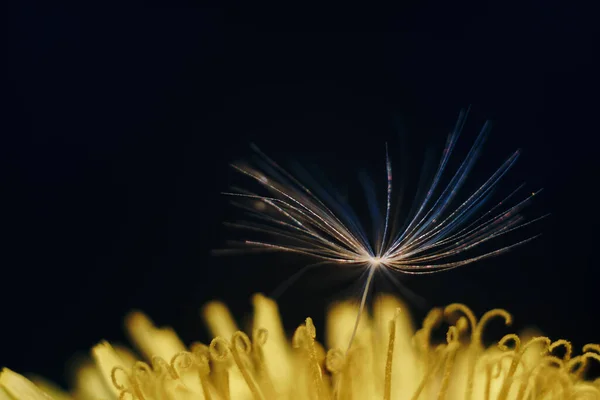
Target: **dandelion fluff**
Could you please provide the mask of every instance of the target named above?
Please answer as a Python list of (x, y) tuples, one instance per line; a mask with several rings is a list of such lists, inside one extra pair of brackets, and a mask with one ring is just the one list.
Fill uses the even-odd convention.
[(255, 205), (251, 207), (238, 202), (252, 217), (251, 221), (236, 223), (237, 227), (268, 234), (269, 240), (244, 240), (244, 248), (270, 250), (308, 255), (324, 263), (365, 267), (367, 275), (353, 332), (348, 347), (352, 344), (372, 283), (374, 274), (378, 270), (389, 276), (393, 272), (417, 275), (446, 271), (503, 253), (536, 237), (535, 236), (490, 250), (481, 250), (481, 245), (533, 222), (525, 220), (519, 213), (539, 191), (531, 193), (520, 200), (513, 199), (523, 185), (508, 193), (501, 201), (491, 205), (487, 204), (492, 192), (518, 159), (520, 151), (515, 151), (479, 186), (459, 202), (457, 196), (476, 164), (491, 126), (489, 122), (485, 123), (467, 155), (452, 174), (447, 167), (466, 121), (467, 112), (462, 111), (448, 138), (436, 171), (411, 215), (403, 221), (392, 220), (392, 209), (396, 201), (392, 176), (392, 166), (386, 145), (386, 186), (384, 211), (377, 216), (375, 196), (367, 196), (370, 208), (380, 222), (374, 234), (369, 237), (353, 211), (332, 196), (317, 196), (310, 188), (284, 169), (254, 146), (254, 150), (261, 160), (255, 165), (244, 163), (232, 164), (235, 170), (259, 184), (262, 194), (240, 189), (225, 193), (235, 199), (251, 200)]

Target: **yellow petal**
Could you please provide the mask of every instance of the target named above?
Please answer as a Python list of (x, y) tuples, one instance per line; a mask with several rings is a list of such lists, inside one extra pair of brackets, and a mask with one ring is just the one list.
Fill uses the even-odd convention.
[(113, 397), (118, 398), (120, 392), (114, 384), (113, 379), (113, 369), (117, 367), (124, 368), (124, 363), (109, 343), (104, 341), (92, 348), (92, 355), (105, 385), (106, 389), (113, 394)]
[(144, 314), (140, 312), (132, 312), (126, 319), (126, 328), (137, 348), (140, 350), (147, 360), (151, 360), (155, 355), (165, 360), (171, 360), (172, 357), (181, 352), (186, 350), (186, 348), (177, 335), (171, 328), (157, 328), (151, 320)]
[(4, 368), (0, 373), (0, 386), (9, 394), (18, 400), (52, 400), (51, 396), (44, 392), (29, 380), (23, 376), (14, 372), (8, 368)]

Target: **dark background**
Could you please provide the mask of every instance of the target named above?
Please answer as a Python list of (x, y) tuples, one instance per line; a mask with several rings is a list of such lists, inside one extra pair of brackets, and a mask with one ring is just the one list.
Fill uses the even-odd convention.
[[(582, 344), (598, 340), (597, 180), (597, 86), (592, 12), (552, 1), (486, 2), (442, 2), (409, 0), (381, 9), (269, 8), (211, 9), (192, 3), (167, 7), (138, 3), (100, 10), (45, 6), (25, 1), (10, 9), (8, 37), (8, 107), (2, 137), (2, 308), (0, 363), (20, 372), (37, 372), (64, 383), (63, 367), (75, 351), (85, 351), (102, 338), (124, 342), (121, 320), (130, 308), (144, 309), (160, 324), (174, 325), (184, 340), (207, 339), (197, 310), (204, 302), (217, 297), (229, 303), (238, 317), (250, 311), (249, 296), (256, 291), (269, 292), (301, 265), (289, 256), (212, 257), (209, 250), (224, 246), (230, 234), (221, 224), (237, 215), (220, 194), (235, 180), (227, 164), (249, 154), (249, 142), (255, 142), (276, 160), (322, 161), (325, 169), (351, 178), (361, 165), (377, 176), (383, 153), (383, 143), (401, 132), (409, 146), (407, 164), (418, 174), (426, 148), (440, 149), (460, 109), (472, 104), (471, 119), (457, 153), (464, 155), (486, 117), (495, 121), (495, 128), (472, 180), (483, 179), (513, 148), (523, 148), (523, 157), (506, 181), (507, 191), (525, 179), (529, 189), (546, 188), (527, 212), (534, 217), (551, 211), (551, 217), (531, 229), (543, 237), (502, 257), (447, 273), (414, 280), (411, 287), (432, 306), (463, 301), (480, 313), (492, 307), (504, 307), (514, 313), (517, 329), (534, 324), (553, 338), (570, 338), (579, 350)], [(319, 322), (336, 286), (327, 287), (330, 271), (318, 286), (302, 280), (280, 299), (286, 325), (290, 329), (312, 314)]]

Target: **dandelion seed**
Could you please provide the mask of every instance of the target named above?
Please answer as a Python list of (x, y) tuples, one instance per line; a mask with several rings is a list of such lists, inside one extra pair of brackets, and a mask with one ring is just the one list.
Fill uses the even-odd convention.
[[(362, 266), (368, 269), (365, 287), (362, 292), (354, 331), (347, 348), (351, 345), (372, 284), (374, 273), (379, 270), (389, 276), (391, 272), (416, 275), (435, 273), (452, 269), (503, 253), (536, 237), (532, 237), (490, 250), (468, 255), (467, 252), (478, 250), (485, 243), (523, 227), (537, 220), (526, 222), (519, 213), (539, 191), (515, 202), (513, 198), (522, 186), (488, 209), (484, 208), (497, 184), (513, 166), (520, 154), (518, 150), (511, 154), (489, 178), (460, 203), (457, 196), (474, 167), (490, 129), (490, 123), (486, 122), (466, 157), (444, 187), (442, 184), (450, 158), (465, 124), (467, 112), (462, 111), (447, 141), (439, 165), (422, 198), (416, 202), (416, 209), (404, 222), (403, 229), (395, 230), (391, 226), (401, 225), (392, 220), (391, 210), (395, 201), (393, 189), (392, 166), (386, 145), (386, 166), (387, 188), (385, 194), (385, 212), (372, 212), (381, 222), (374, 237), (369, 238), (354, 212), (325, 191), (323, 199), (260, 151), (257, 147), (253, 147), (260, 157), (258, 165), (234, 164), (232, 168), (261, 185), (267, 194), (255, 193), (240, 189), (225, 194), (237, 199), (247, 199), (262, 203), (263, 207), (251, 207), (237, 203), (253, 217), (253, 221), (238, 223), (234, 226), (272, 235), (272, 240), (245, 240), (246, 248), (280, 251), (303, 254), (316, 258), (322, 263)], [(370, 210), (378, 210), (373, 196), (368, 196)]]

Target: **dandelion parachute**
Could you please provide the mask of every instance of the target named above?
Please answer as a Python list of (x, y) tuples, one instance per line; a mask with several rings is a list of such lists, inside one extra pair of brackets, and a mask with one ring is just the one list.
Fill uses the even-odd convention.
[[(475, 166), (491, 126), (489, 122), (485, 123), (470, 150), (455, 172), (446, 177), (448, 163), (465, 124), (467, 112), (462, 111), (448, 138), (436, 171), (421, 198), (416, 200), (416, 207), (403, 224), (393, 224), (391, 212), (395, 199), (393, 189), (392, 166), (386, 145), (386, 174), (385, 209), (382, 213), (380, 229), (370, 238), (353, 211), (332, 196), (318, 197), (310, 188), (253, 146), (260, 159), (257, 166), (239, 162), (232, 165), (235, 170), (253, 180), (263, 188), (264, 193), (255, 193), (240, 188), (226, 194), (233, 197), (253, 200), (261, 206), (250, 207), (243, 203), (236, 203), (253, 217), (252, 221), (233, 224), (238, 227), (269, 234), (270, 240), (244, 240), (246, 248), (273, 250), (308, 255), (324, 263), (364, 266), (368, 271), (366, 283), (362, 293), (355, 329), (349, 344), (350, 348), (376, 269), (386, 273), (397, 271), (406, 274), (429, 274), (452, 269), (503, 253), (535, 238), (537, 235), (506, 245), (465, 257), (466, 252), (480, 248), (482, 244), (525, 226), (543, 217), (528, 222), (519, 213), (539, 191), (531, 193), (520, 200), (513, 200), (523, 185), (510, 192), (501, 201), (486, 207), (493, 191), (519, 158), (520, 150), (515, 151), (479, 186), (463, 200), (457, 202), (457, 195)], [(398, 231), (391, 228), (396, 225), (403, 226)]]

